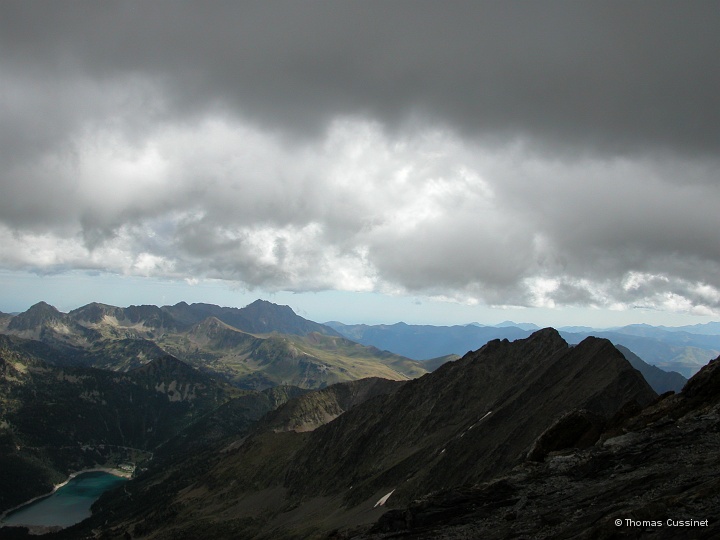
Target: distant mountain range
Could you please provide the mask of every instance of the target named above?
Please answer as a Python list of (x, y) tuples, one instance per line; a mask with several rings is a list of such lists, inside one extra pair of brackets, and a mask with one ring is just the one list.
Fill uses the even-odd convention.
[(182, 302), (173, 306), (132, 306), (125, 308), (93, 303), (64, 314), (43, 301), (16, 316), (6, 316), (0, 319), (0, 332), (41, 343), (51, 349), (35, 351), (47, 362), (58, 365), (83, 366), (122, 371), (136, 368), (151, 360), (170, 354), (209, 374), (220, 377), (240, 388), (259, 390), (283, 384), (309, 388), (318, 388), (338, 382), (370, 377), (403, 380), (428, 372), (421, 362), (350, 341), (331, 328), (300, 317), (288, 307), (259, 300), (242, 309), (205, 304), (187, 304)]
[(474, 324), (449, 326), (411, 325), (401, 322), (390, 325), (348, 325), (335, 321), (324, 323), (344, 336), (359, 343), (376, 347), (419, 360), (426, 360), (450, 354), (462, 355), (469, 351), (474, 350), (493, 339), (506, 339), (513, 340), (527, 337), (533, 332), (513, 326), (494, 327), (490, 326), (481, 326)]
[[(211, 375), (218, 376), (240, 388), (258, 390), (284, 384), (307, 388), (318, 388), (338, 382), (373, 377), (401, 380), (422, 375), (494, 339), (523, 339), (537, 329), (534, 324), (506, 321), (496, 326), (470, 325), (442, 326), (397, 324), (389, 325), (348, 325), (338, 322), (319, 324), (296, 315), (291, 308), (259, 300), (243, 308), (232, 308), (206, 304), (179, 303), (173, 306), (132, 306), (125, 308), (93, 303), (64, 314), (42, 301), (21, 314), (0, 316), (0, 332), (25, 338), (51, 348), (34, 352), (47, 361), (59, 365), (89, 366), (119, 371), (134, 369), (151, 360), (170, 354)], [(604, 337), (635, 354), (632, 360), (658, 391), (680, 389), (685, 380), (711, 358), (720, 354), (720, 335), (698, 333), (715, 331), (717, 325), (711, 323), (680, 329), (635, 325), (609, 330), (589, 330), (578, 327), (561, 330), (561, 335), (572, 345), (589, 336)], [(652, 364), (664, 370), (650, 375)]]
[[(324, 323), (348, 338), (368, 346), (373, 346), (418, 360), (425, 360), (449, 354), (461, 355), (493, 339), (519, 339), (529, 336), (536, 328), (530, 324), (516, 325), (509, 320), (497, 326), (484, 326), (476, 324), (449, 326), (410, 325), (403, 323), (388, 325), (348, 325), (335, 321)], [(702, 325), (672, 329), (665, 327), (654, 327), (646, 325), (633, 325), (612, 329), (594, 329), (583, 327), (567, 327), (559, 329), (562, 336), (571, 344), (575, 344), (590, 336), (607, 338), (615, 344), (624, 346), (646, 362), (668, 371), (675, 371), (686, 377), (691, 376), (710, 360), (720, 355), (720, 334), (716, 333), (720, 323), (709, 323)]]

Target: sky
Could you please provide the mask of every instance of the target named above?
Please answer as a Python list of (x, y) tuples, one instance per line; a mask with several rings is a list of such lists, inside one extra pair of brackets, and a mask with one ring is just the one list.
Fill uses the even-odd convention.
[(537, 2), (389, 1), (30, 2), (9, 0), (0, 5), (0, 311), (15, 313), (43, 299), (66, 311), (95, 300), (120, 306), (201, 301), (240, 307), (259, 297), (287, 305), (312, 320), (374, 323), (407, 322), (435, 324), (495, 323), (508, 319), (547, 325), (694, 324), (720, 319), (720, 69), (720, 10), (716, 2), (541, 1)]

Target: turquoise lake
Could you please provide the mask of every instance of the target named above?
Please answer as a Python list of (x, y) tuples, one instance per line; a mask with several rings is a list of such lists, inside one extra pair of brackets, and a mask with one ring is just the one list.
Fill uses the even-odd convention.
[(7, 515), (2, 521), (2, 525), (31, 526), (55, 526), (66, 527), (77, 523), (87, 518), (91, 515), (90, 507), (100, 496), (104, 492), (128, 480), (103, 472), (86, 472), (78, 475), (51, 495), (28, 504)]

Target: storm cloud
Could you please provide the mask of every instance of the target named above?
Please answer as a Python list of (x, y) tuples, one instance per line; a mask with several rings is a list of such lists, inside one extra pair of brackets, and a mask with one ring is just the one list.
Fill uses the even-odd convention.
[(0, 160), (0, 266), (43, 273), (77, 269), (184, 279), (214, 278), (269, 291), (345, 290), (419, 294), (490, 305), (642, 307), (701, 313), (720, 312), (720, 221), (716, 206), (720, 200), (719, 11), (713, 2), (636, 2), (153, 2), (4, 2), (0, 9)]

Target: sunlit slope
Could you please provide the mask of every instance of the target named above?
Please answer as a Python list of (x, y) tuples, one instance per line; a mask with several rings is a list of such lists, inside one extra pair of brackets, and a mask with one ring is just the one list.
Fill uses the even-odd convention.
[(405, 380), (423, 375), (427, 372), (420, 363), (401, 356), (358, 344), (344, 338), (313, 333), (304, 336), (275, 334), (263, 335), (248, 334), (226, 324), (213, 316), (192, 327), (188, 332), (167, 334), (157, 341), (160, 346), (172, 354), (202, 369), (221, 374), (240, 387), (252, 389), (260, 389), (278, 385), (291, 385), (303, 388), (321, 388), (334, 383), (370, 377), (377, 377), (394, 380)]
[(263, 389), (278, 385), (292, 385), (307, 389), (320, 388), (336, 383), (370, 377), (401, 380), (418, 377), (429, 371), (419, 362), (370, 346), (361, 345), (344, 338), (329, 328), (298, 316), (289, 307), (258, 301), (242, 309), (230, 308), (202, 304), (167, 306), (132, 306), (125, 308), (93, 303), (66, 314), (43, 302), (16, 316), (3, 319), (0, 331), (39, 341), (53, 348), (41, 357), (53, 365), (97, 367), (115, 371), (128, 371), (169, 353), (210, 374), (216, 374), (244, 389)]

